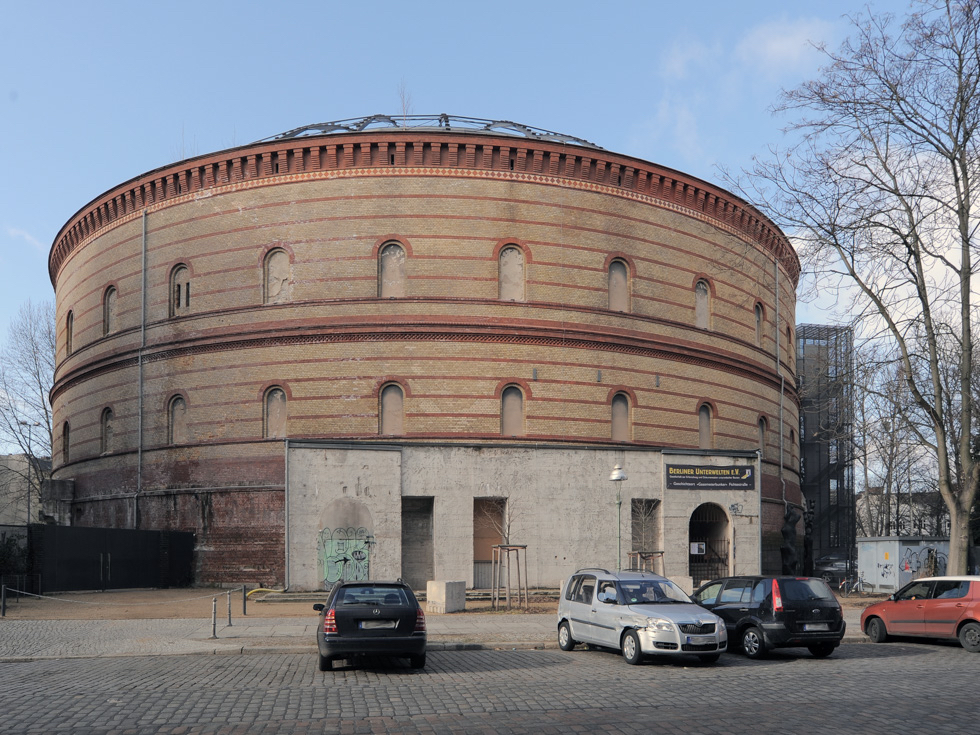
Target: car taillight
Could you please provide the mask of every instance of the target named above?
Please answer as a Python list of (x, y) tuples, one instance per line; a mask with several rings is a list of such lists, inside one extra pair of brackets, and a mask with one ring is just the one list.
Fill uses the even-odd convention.
[(415, 628), (415, 632), (425, 632), (426, 630), (425, 616), (423, 610), (418, 607)]
[(784, 608), (778, 583), (778, 580), (774, 579), (773, 581), (772, 590), (773, 608), (774, 612), (782, 612)]
[(338, 632), (335, 618), (335, 611), (331, 608), (326, 613), (324, 618), (323, 633), (326, 634), (335, 634)]

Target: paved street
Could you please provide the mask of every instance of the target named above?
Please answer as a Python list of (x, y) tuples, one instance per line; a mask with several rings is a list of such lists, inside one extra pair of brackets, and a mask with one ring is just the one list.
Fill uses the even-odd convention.
[(183, 735), (237, 733), (536, 733), (795, 733), (894, 733), (914, 722), (917, 731), (976, 732), (978, 656), (951, 644), (895, 643), (882, 645), (846, 644), (831, 658), (817, 661), (804, 652), (777, 652), (771, 660), (756, 662), (728, 654), (715, 666), (702, 666), (687, 660), (658, 660), (630, 668), (618, 654), (598, 651), (516, 650), (434, 651), (424, 672), (414, 672), (398, 661), (379, 660), (361, 668), (318, 673), (312, 652), (241, 656), (198, 655), (27, 660), (0, 664), (0, 731), (7, 733), (171, 733)]

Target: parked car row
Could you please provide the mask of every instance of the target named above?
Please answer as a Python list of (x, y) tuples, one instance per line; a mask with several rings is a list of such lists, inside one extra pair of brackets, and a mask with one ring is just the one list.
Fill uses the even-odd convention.
[(582, 569), (570, 577), (561, 595), (558, 610), (558, 645), (564, 650), (572, 650), (578, 642), (620, 650), (628, 664), (638, 663), (646, 656), (673, 654), (694, 654), (705, 662), (715, 662), (728, 647), (737, 648), (751, 658), (762, 658), (773, 648), (804, 646), (816, 657), (829, 656), (840, 643), (846, 629), (840, 604), (823, 579), (782, 576), (740, 576), (715, 580), (701, 586), (691, 598), (667, 578), (645, 572), (613, 572), (603, 569)]
[[(652, 573), (586, 568), (572, 574), (561, 591), (558, 607), (557, 634), (560, 649), (570, 651), (580, 644), (618, 650), (628, 664), (637, 664), (648, 656), (689, 655), (712, 664), (726, 651), (737, 649), (750, 658), (759, 659), (775, 648), (806, 647), (815, 658), (829, 657), (841, 643), (846, 627), (839, 601), (823, 579), (814, 577), (747, 575), (722, 578), (702, 584), (690, 597), (670, 579)], [(410, 586), (400, 581), (340, 582), (329, 591), (326, 602), (313, 605), (319, 616), (317, 636), (319, 670), (330, 670), (335, 660), (373, 654), (408, 658), (413, 669), (425, 667), (427, 634), (425, 616)], [(876, 644), (896, 635), (958, 640), (967, 651), (980, 652), (980, 576), (923, 578), (910, 583), (886, 600), (871, 605), (861, 614), (861, 629)]]

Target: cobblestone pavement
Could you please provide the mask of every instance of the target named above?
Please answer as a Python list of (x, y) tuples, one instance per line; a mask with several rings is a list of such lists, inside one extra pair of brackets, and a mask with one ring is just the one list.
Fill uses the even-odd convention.
[(33, 733), (219, 735), (243, 733), (498, 733), (546, 735), (550, 733), (808, 733), (833, 729), (837, 734), (904, 732), (911, 722), (919, 732), (969, 733), (976, 732), (978, 656), (947, 644), (899, 642), (880, 645), (844, 644), (830, 659), (818, 660), (799, 652), (777, 652), (771, 659), (755, 662), (736, 655), (724, 655), (718, 665), (704, 666), (682, 659), (659, 659), (631, 668), (616, 653), (600, 651), (488, 650), (430, 652), (426, 669), (414, 672), (402, 662), (382, 659), (331, 672), (317, 672), (313, 653), (242, 656), (195, 656), (115, 657), (21, 661), (0, 665), (0, 731), (10, 735)]
[[(63, 620), (0, 619), (0, 662), (47, 657), (77, 657), (143, 655), (264, 653), (310, 651), (314, 649), (317, 618), (310, 607), (310, 614), (304, 617), (234, 617), (231, 626), (227, 625), (227, 618), (219, 618), (213, 627), (211, 619), (153, 619)], [(428, 651), (468, 648), (553, 648), (557, 647), (556, 616), (552, 613), (508, 614), (467, 613), (455, 615), (428, 615), (427, 620), (429, 634)], [(845, 611), (848, 629), (845, 641), (867, 640), (859, 631), (859, 611)]]

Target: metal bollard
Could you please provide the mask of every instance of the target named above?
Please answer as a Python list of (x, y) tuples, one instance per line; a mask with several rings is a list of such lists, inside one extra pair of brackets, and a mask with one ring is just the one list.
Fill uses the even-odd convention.
[(231, 591), (229, 590), (227, 594), (227, 606), (228, 626), (231, 627), (232, 625), (231, 600)]
[(6, 584), (0, 586), (0, 617), (5, 617), (6, 611)]
[(247, 598), (246, 587), (243, 583), (242, 590), (242, 611), (243, 617), (248, 615), (246, 610)]
[(217, 639), (216, 630), (216, 597), (213, 597), (212, 604), (212, 632), (211, 639)]

